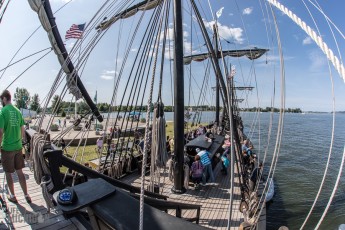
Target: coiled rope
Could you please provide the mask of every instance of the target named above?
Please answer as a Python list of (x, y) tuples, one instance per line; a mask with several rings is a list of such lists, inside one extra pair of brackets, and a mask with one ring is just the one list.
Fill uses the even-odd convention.
[(31, 165), (29, 165), (33, 168), (34, 172), (34, 177), (37, 184), (40, 184), (43, 176), (47, 174), (49, 175), (51, 174), (48, 166), (46, 161), (44, 159), (43, 155), (44, 145), (48, 143), (44, 137), (43, 135), (38, 134), (34, 134), (31, 140), (32, 151), (29, 160), (31, 161)]
[(34, 172), (34, 176), (36, 183), (40, 185), (42, 189), (42, 193), (44, 198), (47, 205), (48, 212), (50, 212), (50, 208), (54, 207), (53, 203), (52, 202), (52, 197), (49, 193), (48, 191), (52, 189), (54, 186), (50, 176), (51, 174), (50, 170), (43, 156), (44, 146), (50, 143), (46, 141), (46, 140), (45, 136), (40, 134), (34, 134), (31, 140), (32, 151), (29, 159), (30, 163), (31, 161), (30, 168), (32, 167)]

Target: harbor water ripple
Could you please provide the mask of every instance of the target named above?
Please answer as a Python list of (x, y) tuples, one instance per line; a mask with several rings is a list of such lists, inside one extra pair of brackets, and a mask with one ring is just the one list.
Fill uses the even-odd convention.
[[(308, 113), (306, 114), (285, 114), (284, 119), (283, 135), (280, 153), (276, 171), (274, 176), (275, 186), (275, 195), (272, 202), (268, 205), (267, 214), (267, 229), (277, 229), (281, 226), (286, 226), (290, 229), (300, 229), (300, 228), (308, 213), (315, 198), (322, 180), (331, 144), (333, 116), (331, 113)], [(325, 182), (318, 201), (304, 229), (314, 229), (322, 215), (333, 189), (344, 150), (345, 138), (345, 113), (336, 113), (335, 118), (335, 127), (332, 154), (330, 161), (330, 165)], [(345, 224), (345, 177), (342, 176), (335, 196), (326, 216), (319, 229), (336, 230), (340, 224)], [(264, 145), (270, 119), (269, 113), (262, 113), (260, 116), (260, 133), (262, 145)], [(279, 114), (274, 114), (273, 119), (273, 133), (268, 150), (269, 155), (273, 153), (274, 146)], [(253, 118), (254, 114), (243, 114), (242, 116), (246, 125), (245, 130), (250, 131), (251, 127), (248, 126), (248, 122)], [(251, 137), (253, 142), (258, 144), (256, 139), (259, 133), (257, 128)], [(261, 147), (265, 149), (266, 145)], [(270, 159), (266, 165), (270, 163)]]

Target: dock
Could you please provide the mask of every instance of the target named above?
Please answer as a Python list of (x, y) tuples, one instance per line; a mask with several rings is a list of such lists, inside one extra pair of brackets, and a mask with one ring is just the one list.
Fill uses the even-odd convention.
[[(52, 115), (47, 115), (43, 118), (42, 127), (43, 131), (49, 131), (49, 140), (59, 140), (61, 133), (65, 131), (66, 129), (70, 129), (67, 134), (63, 136), (65, 143), (71, 146), (76, 146), (79, 144), (80, 138), (83, 138), (80, 130), (85, 127), (85, 118), (79, 125), (79, 129), (74, 129), (73, 120), (68, 119), (65, 127), (62, 120), (62, 126), (58, 126), (57, 130), (53, 131), (49, 130), (48, 125)], [(103, 126), (103, 128), (96, 131), (95, 126), (95, 122), (93, 122), (88, 132), (87, 139), (86, 138), (87, 145), (95, 145), (98, 138), (104, 134), (110, 134), (109, 128), (115, 124), (115, 119), (110, 119), (108, 126), (106, 131), (105, 128), (106, 120), (101, 123), (96, 123)], [(124, 137), (133, 136), (134, 130), (137, 129), (143, 134), (145, 133), (145, 123), (129, 122), (126, 127), (120, 128), (123, 121), (121, 119), (117, 124), (117, 128), (121, 129), (121, 132)], [(41, 118), (33, 119), (29, 125), (30, 129), (35, 129), (39, 123)], [(52, 123), (56, 125), (58, 124), (58, 119), (63, 120), (66, 118), (60, 117), (54, 117)]]
[(2, 166), (0, 166), (0, 179), (1, 195), (6, 202), (9, 213), (7, 215), (0, 209), (0, 229), (41, 229), (68, 230), (85, 229), (76, 218), (65, 219), (61, 211), (54, 209), (48, 212), (45, 201), (43, 197), (41, 187), (35, 181), (33, 173), (27, 166), (23, 170), (27, 182), (28, 192), (32, 200), (31, 204), (27, 203), (18, 181), (17, 174), (13, 174), (14, 185), (16, 196), (18, 201), (17, 205), (8, 201), (6, 196), (7, 192), (7, 187), (5, 178), (5, 174), (3, 171)]

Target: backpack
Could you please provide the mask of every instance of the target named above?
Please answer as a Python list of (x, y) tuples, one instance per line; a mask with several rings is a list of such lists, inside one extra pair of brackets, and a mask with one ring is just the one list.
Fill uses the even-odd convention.
[(203, 173), (203, 169), (202, 165), (200, 161), (197, 162), (197, 167), (195, 171), (194, 173), (193, 171), (193, 176), (198, 177), (202, 175)]

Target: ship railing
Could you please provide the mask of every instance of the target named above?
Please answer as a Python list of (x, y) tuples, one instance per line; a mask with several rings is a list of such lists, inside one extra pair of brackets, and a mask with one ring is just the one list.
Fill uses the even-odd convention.
[[(199, 224), (200, 217), (201, 205), (192, 204), (180, 203), (178, 202), (153, 199), (149, 197), (145, 197), (144, 202), (145, 200), (145, 203), (160, 210), (165, 212), (168, 213), (168, 210), (175, 210), (175, 216), (179, 218), (182, 218), (187, 221), (192, 222), (196, 221), (196, 224)], [(191, 218), (186, 218), (182, 217), (182, 211), (185, 210), (196, 210), (196, 216)], [(138, 200), (140, 199), (140, 196), (136, 194), (130, 194), (130, 195)]]

